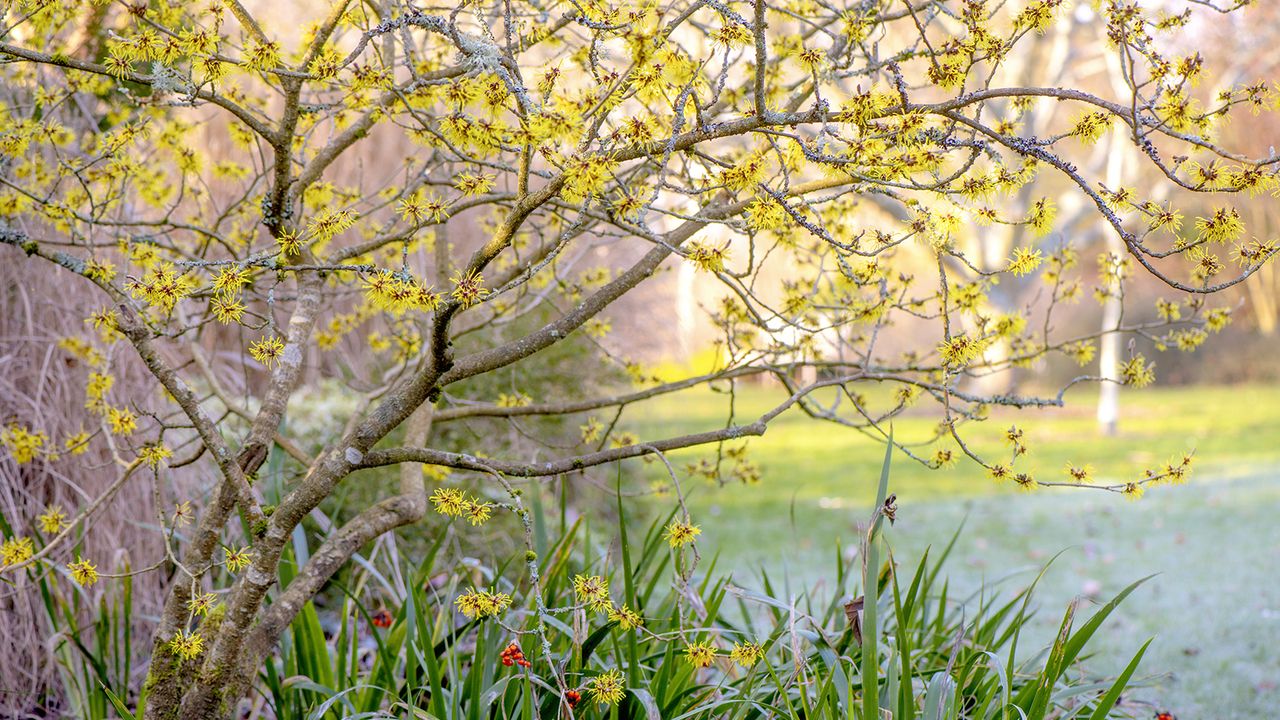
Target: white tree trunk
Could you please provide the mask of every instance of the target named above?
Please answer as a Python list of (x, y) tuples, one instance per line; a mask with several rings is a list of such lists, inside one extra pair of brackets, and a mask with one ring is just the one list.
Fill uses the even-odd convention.
[[(1101, 324), (1102, 336), (1100, 341), (1099, 374), (1104, 380), (1100, 385), (1097, 409), (1097, 419), (1101, 433), (1110, 436), (1117, 434), (1120, 408), (1119, 395), (1120, 335), (1115, 332), (1121, 320), (1122, 314), (1121, 300), (1117, 293), (1113, 293), (1104, 301)], [(1106, 173), (1107, 188), (1115, 190), (1123, 183), (1125, 148), (1124, 128), (1112, 130), (1110, 139), (1111, 151), (1108, 158)], [(1123, 254), (1125, 250), (1121, 238), (1108, 228), (1104, 235), (1108, 251), (1114, 254)]]

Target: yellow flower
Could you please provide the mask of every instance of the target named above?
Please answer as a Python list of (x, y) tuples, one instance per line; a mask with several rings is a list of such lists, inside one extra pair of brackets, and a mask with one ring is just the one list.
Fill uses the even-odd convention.
[(417, 225), (427, 222), (439, 222), (447, 217), (445, 202), (435, 195), (430, 195), (420, 190), (400, 200), (399, 214), (407, 221)]
[(204, 640), (199, 634), (191, 631), (180, 631), (169, 643), (169, 647), (172, 652), (185, 660), (190, 660), (198, 656), (202, 653)]
[(157, 465), (172, 456), (172, 451), (163, 445), (157, 443), (144, 446), (139, 453), (139, 457), (145, 462), (153, 467)]
[(616, 622), (619, 628), (623, 630), (629, 630), (643, 625), (643, 618), (635, 611), (624, 605), (619, 607), (611, 607), (608, 612), (608, 619), (613, 622)]
[(1231, 311), (1229, 308), (1212, 308), (1205, 315), (1205, 327), (1209, 330), (1216, 333), (1222, 330), (1230, 323), (1231, 319), (1230, 315)]
[(229, 571), (234, 572), (238, 572), (249, 565), (253, 559), (252, 549), (248, 548), (240, 548), (238, 549), (227, 549), (225, 556), (225, 564)]
[(685, 655), (688, 662), (696, 668), (706, 668), (711, 666), (716, 656), (716, 652), (714, 647), (709, 640), (700, 642), (693, 643), (686, 646)]
[(954, 369), (962, 367), (981, 356), (985, 350), (987, 344), (985, 340), (972, 338), (966, 335), (957, 335), (948, 340), (938, 344), (938, 351), (942, 358), (944, 366)]
[(424, 477), (437, 481), (442, 481), (449, 477), (452, 473), (452, 468), (435, 465), (429, 465), (423, 464), (422, 471)]
[(610, 598), (608, 582), (605, 578), (598, 576), (592, 576), (576, 575), (573, 581), (574, 590), (579, 601), (589, 606), (595, 611), (607, 611), (613, 606)]
[(730, 653), (730, 659), (735, 663), (742, 667), (750, 667), (758, 662), (763, 655), (763, 650), (760, 645), (753, 642), (736, 643), (736, 641)]
[(493, 187), (495, 176), (477, 173), (462, 173), (454, 177), (454, 187), (458, 189), (462, 194), (467, 196), (480, 195), (488, 191)]
[(482, 274), (473, 270), (463, 274), (456, 275), (450, 279), (455, 286), (450, 296), (464, 307), (469, 307), (485, 299), (491, 292), (483, 286), (484, 279)]
[(55, 534), (61, 531), (66, 525), (66, 515), (61, 506), (51, 505), (46, 508), (45, 513), (39, 516), (38, 520), (42, 533), (49, 535)]
[(1078, 119), (1071, 133), (1080, 138), (1085, 144), (1092, 145), (1109, 129), (1111, 122), (1111, 117), (1107, 112), (1087, 112)]
[(496, 404), (500, 407), (507, 408), (524, 407), (531, 404), (531, 400), (527, 395), (518, 392), (513, 394), (504, 393), (500, 393)]
[(710, 39), (717, 43), (727, 47), (740, 46), (744, 46), (750, 43), (753, 37), (751, 31), (743, 25), (732, 22), (728, 22), (720, 28), (710, 33)]
[(931, 463), (936, 468), (948, 468), (954, 466), (956, 461), (953, 452), (949, 449), (943, 448), (936, 450)]
[(204, 616), (216, 605), (216, 596), (212, 593), (202, 593), (194, 596), (188, 601), (188, 609), (193, 615)]
[(425, 312), (435, 310), (439, 305), (441, 296), (430, 288), (423, 285), (406, 273), (399, 272), (380, 271), (371, 275), (366, 281), (364, 288), (368, 300), (375, 307), (398, 315), (410, 309), (417, 309)]
[(301, 245), (296, 232), (292, 230), (284, 230), (276, 238), (281, 254), (286, 256), (300, 253)]
[(26, 537), (14, 537), (5, 541), (0, 547), (0, 565), (5, 567), (22, 563), (30, 559), (33, 554), (33, 545), (31, 539)]
[(683, 522), (674, 522), (667, 526), (665, 536), (670, 547), (673, 548), (678, 548), (693, 542), (697, 536), (701, 534), (701, 530), (698, 526)]
[(583, 444), (592, 444), (598, 440), (603, 429), (603, 426), (599, 420), (593, 416), (589, 418), (586, 424), (579, 427)]
[(448, 516), (461, 516), (468, 510), (469, 502), (460, 490), (452, 488), (438, 488), (429, 498), (434, 505), (438, 513)]
[(511, 605), (512, 599), (507, 593), (484, 591), (473, 589), (455, 599), (455, 605), (464, 616), (473, 619), (496, 616), (507, 609)]
[(1092, 465), (1087, 464), (1079, 466), (1067, 463), (1065, 471), (1072, 481), (1079, 484), (1089, 484), (1092, 480), (1094, 469)]
[(1145, 487), (1141, 483), (1135, 482), (1128, 482), (1121, 491), (1124, 496), (1131, 500), (1137, 500), (1141, 498), (1145, 491)]
[(255, 43), (244, 58), (244, 62), (248, 67), (258, 70), (272, 70), (281, 64), (278, 43), (268, 41), (264, 43)]
[(91, 372), (86, 387), (86, 408), (92, 410), (100, 412), (105, 405), (105, 398), (114, 383), (114, 377), (108, 374)]
[(141, 280), (130, 280), (127, 285), (132, 295), (139, 298), (167, 313), (172, 310), (178, 301), (191, 294), (196, 289), (196, 282), (191, 278), (168, 263), (160, 263), (150, 268)]
[(466, 520), (473, 526), (478, 526), (482, 525), (488, 520), (491, 515), (493, 505), (489, 503), (477, 502), (473, 500), (469, 502), (465, 512)]
[(1245, 229), (1237, 210), (1231, 207), (1215, 208), (1213, 215), (1208, 218), (1197, 218), (1195, 224), (1199, 238), (1214, 243), (1226, 243), (1236, 240), (1243, 234)]
[(729, 250), (727, 245), (717, 247), (703, 244), (694, 243), (689, 246), (687, 257), (700, 271), (715, 273), (724, 271), (724, 262), (729, 258)]
[(114, 264), (106, 261), (91, 260), (85, 263), (84, 273), (86, 277), (104, 282), (109, 282), (117, 275)]
[(1051, 230), (1057, 211), (1056, 205), (1051, 199), (1043, 198), (1034, 203), (1026, 221), (1037, 237), (1045, 235)]
[(1030, 273), (1036, 270), (1042, 262), (1042, 254), (1040, 250), (1034, 250), (1020, 247), (1014, 249), (1012, 258), (1010, 259), (1007, 271), (1016, 276), (1022, 276)]
[(40, 450), (45, 445), (46, 437), (43, 432), (33, 432), (22, 426), (14, 424), (10, 426), (0, 433), (0, 441), (9, 451), (15, 461), (20, 465), (34, 460)]
[(128, 408), (118, 408), (112, 407), (107, 410), (109, 424), (113, 433), (118, 435), (125, 436), (131, 435), (136, 429), (136, 417)]
[(87, 432), (81, 431), (67, 437), (64, 441), (63, 445), (64, 449), (72, 455), (78, 455), (82, 454), (87, 450), (90, 437)]
[(1078, 342), (1069, 343), (1063, 347), (1063, 353), (1068, 357), (1076, 361), (1078, 365), (1083, 366), (1091, 362), (1095, 356), (1096, 352), (1096, 347), (1093, 342), (1087, 340), (1077, 341)]
[(227, 265), (215, 277), (213, 281), (213, 291), (219, 295), (229, 296), (238, 294), (242, 288), (249, 283), (250, 276), (248, 268), (235, 265)]
[(280, 338), (272, 336), (262, 338), (250, 345), (249, 352), (252, 357), (268, 369), (272, 367), (284, 353), (284, 343)]
[(194, 513), (190, 501), (184, 501), (175, 505), (174, 514), (173, 512), (172, 521), (175, 527), (182, 527), (190, 524), (194, 518)]
[(210, 302), (210, 308), (214, 317), (219, 323), (228, 324), (241, 321), (246, 307), (234, 296), (216, 296)]
[(618, 704), (624, 696), (626, 690), (620, 670), (612, 669), (596, 677), (593, 681), (589, 691), (593, 699), (601, 706)]
[(1124, 384), (1140, 388), (1151, 384), (1154, 380), (1154, 364), (1148, 364), (1140, 353), (1121, 365), (1120, 374)]
[(85, 559), (78, 559), (77, 561), (70, 563), (67, 567), (75, 581), (81, 585), (87, 587), (91, 586), (97, 582), (99, 578), (96, 567), (93, 563)]

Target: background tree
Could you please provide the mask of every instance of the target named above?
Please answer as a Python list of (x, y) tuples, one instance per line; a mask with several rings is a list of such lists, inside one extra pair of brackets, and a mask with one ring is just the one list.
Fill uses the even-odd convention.
[[(1026, 46), (1065, 17), (1067, 2), (781, 2), (469, 3), (447, 6), (336, 2), (300, 29), (272, 26), (239, 2), (107, 4), (87, 21), (75, 3), (7, 2), (0, 37), (5, 77), (0, 139), (0, 242), (95, 286), (100, 300), (82, 309), (90, 329), (61, 346), (85, 365), (86, 430), (55, 438), (15, 417), (2, 438), (14, 461), (40, 470), (91, 444), (107, 448), (116, 477), (97, 498), (14, 525), (3, 547), (7, 578), (60, 570), (88, 587), (108, 569), (73, 550), (78, 532), (125, 487), (150, 483), (164, 551), (128, 571), (172, 574), (146, 681), (148, 718), (228, 716), (291, 620), (357, 551), (435, 509), (482, 524), (500, 508), (529, 523), (519, 479), (560, 477), (618, 461), (712, 443), (726, 450), (701, 473), (754, 479), (740, 444), (789, 409), (886, 439), (890, 420), (923, 398), (938, 405), (935, 436), (894, 442), (906, 456), (937, 467), (960, 455), (1021, 486), (1088, 483), (1085, 470), (1059, 481), (1034, 477), (1017, 465), (1026, 445), (1013, 427), (1007, 457), (979, 457), (961, 435), (992, 406), (1058, 406), (1070, 386), (1103, 378), (1086, 370), (1046, 397), (983, 391), (983, 377), (1061, 356), (1088, 367), (1100, 337), (1124, 336), (1191, 350), (1230, 319), (1205, 298), (1256, 273), (1278, 248), (1246, 231), (1230, 197), (1275, 191), (1275, 155), (1253, 159), (1215, 144), (1214, 126), (1237, 107), (1273, 109), (1275, 93), (1262, 82), (1197, 95), (1206, 68), (1198, 54), (1166, 54), (1160, 43), (1235, 7), (1196, 0), (1177, 12), (1104, 1), (1091, 21), (1104, 30), (1128, 91), (1119, 94), (1023, 84)], [(606, 342), (611, 308), (670, 262), (688, 262), (721, 285), (719, 366), (678, 380), (657, 380)], [(632, 438), (616, 430), (623, 411), (646, 397), (768, 374), (788, 393), (769, 413), (678, 437)], [(1108, 186), (1072, 161), (1115, 128), (1172, 187), (1225, 196), (1194, 221), (1137, 189)], [(1087, 295), (1120, 300), (1136, 271), (1155, 277), (1180, 297), (1161, 306), (1159, 322), (1116, 321), (1084, 335), (1058, 331), (1060, 310)], [(398, 485), (328, 531), (321, 547), (283, 581), (281, 562), (294, 531), (336, 492), (399, 465)], [(1054, 233), (1057, 201), (1045, 192), (1075, 194), (1125, 250), (1082, 265), (1069, 237)], [(319, 388), (347, 401), (341, 423), (322, 437), (300, 436), (287, 421), (303, 390)], [(597, 370), (531, 391), (529, 368), (560, 347), (598, 358)], [(530, 547), (515, 598), (482, 592), (459, 599), (475, 615), (518, 601), (541, 613), (537, 556)], [(482, 420), (515, 426), (543, 446), (498, 456), (483, 434), (449, 436), (449, 425)], [(1137, 496), (1148, 484), (1185, 478), (1189, 456), (1127, 483), (1087, 486)], [(988, 299), (998, 282), (1037, 275), (1041, 288), (1013, 310)], [(158, 392), (134, 398), (113, 391), (117, 366), (144, 365)], [(965, 250), (992, 226), (1020, 227), (1007, 256)], [(416, 467), (465, 470), (491, 488), (471, 496)], [(1141, 386), (1152, 381), (1152, 362), (1131, 350), (1118, 381)], [(563, 415), (582, 425), (579, 448), (566, 448), (564, 424), (521, 425)], [(1005, 199), (1022, 193), (1037, 198), (1011, 213)], [(183, 467), (199, 474), (191, 484), (173, 482)]]

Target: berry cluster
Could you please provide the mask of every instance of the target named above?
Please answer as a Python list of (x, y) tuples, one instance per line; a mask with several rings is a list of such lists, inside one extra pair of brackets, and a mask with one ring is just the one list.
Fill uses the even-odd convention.
[(502, 652), (500, 656), (502, 664), (509, 667), (513, 665), (518, 665), (522, 667), (530, 667), (531, 663), (527, 661), (521, 649), (518, 644), (513, 642)]
[(581, 693), (575, 690), (567, 690), (564, 696), (570, 708), (575, 708), (581, 699)]

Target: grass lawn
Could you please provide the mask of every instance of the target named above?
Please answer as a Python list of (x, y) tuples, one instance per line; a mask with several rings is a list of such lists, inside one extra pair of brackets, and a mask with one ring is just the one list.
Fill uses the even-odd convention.
[[(1044, 479), (1062, 480), (1065, 462), (1094, 464), (1099, 479), (1136, 477), (1145, 468), (1195, 448), (1196, 470), (1188, 484), (1153, 488), (1137, 503), (1111, 493), (1073, 489), (1024, 493), (989, 480), (978, 466), (964, 460), (950, 470), (930, 471), (898, 454), (889, 489), (898, 494), (899, 520), (889, 536), (902, 563), (913, 562), (927, 546), (941, 547), (962, 522), (967, 522), (949, 569), (954, 584), (966, 589), (1003, 578), (1010, 589), (1025, 585), (1056, 552), (1063, 551), (1038, 590), (1045, 639), (1052, 635), (1066, 605), (1078, 596), (1106, 600), (1136, 578), (1159, 573), (1129, 599), (1105, 628), (1093, 669), (1116, 672), (1146, 638), (1157, 636), (1143, 664), (1153, 686), (1136, 694), (1185, 720), (1274, 717), (1280, 693), (1280, 387), (1124, 390), (1120, 435), (1104, 439), (1095, 431), (1093, 391), (1069, 394), (1067, 409), (998, 413), (984, 425), (972, 426), (965, 440), (993, 457), (1004, 456), (1002, 430), (1014, 422), (1025, 431), (1030, 454), (1018, 464)], [(758, 485), (716, 487), (686, 480), (691, 510), (703, 530), (703, 551), (720, 551), (722, 567), (734, 568), (743, 583), (761, 566), (798, 589), (821, 581), (829, 572), (837, 541), (852, 545), (875, 491), (883, 445), (845, 428), (808, 419), (793, 411), (777, 419), (764, 437), (750, 440), (751, 457), (762, 466), (764, 481)], [(640, 406), (628, 426), (645, 439), (723, 425), (729, 397), (701, 389)], [(735, 410), (747, 423), (777, 401), (780, 391), (753, 387), (737, 393)], [(923, 413), (896, 423), (897, 439), (925, 438), (936, 417)], [(689, 451), (672, 459), (693, 459), (701, 454)]]

